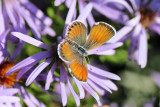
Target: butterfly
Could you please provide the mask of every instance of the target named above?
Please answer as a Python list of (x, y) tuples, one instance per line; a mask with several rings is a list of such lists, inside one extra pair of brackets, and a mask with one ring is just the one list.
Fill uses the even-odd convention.
[(77, 78), (79, 80), (85, 82), (87, 81), (88, 75), (87, 62), (85, 57), (87, 57), (87, 51), (91, 50), (98, 47), (102, 45), (114, 35), (115, 35), (116, 32), (114, 28), (110, 25), (106, 23), (102, 22), (98, 22), (94, 24), (90, 32), (88, 39), (87, 38), (87, 29), (83, 23), (79, 21), (73, 21), (67, 28), (65, 36), (65, 39), (64, 39), (59, 43), (57, 51), (60, 58), (62, 60), (67, 63), (70, 63), (69, 68), (69, 70), (73, 76)]

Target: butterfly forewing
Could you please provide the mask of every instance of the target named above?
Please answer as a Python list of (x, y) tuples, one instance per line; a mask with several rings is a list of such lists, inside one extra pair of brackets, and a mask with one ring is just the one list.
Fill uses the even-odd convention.
[(90, 50), (97, 47), (101, 46), (103, 44), (112, 37), (115, 33), (115, 29), (110, 25), (106, 23), (102, 22), (99, 22), (95, 24), (92, 28), (88, 39), (84, 46), (85, 49)]
[(79, 21), (75, 21), (73, 22), (68, 26), (66, 34), (66, 38), (71, 40), (75, 42), (79, 45), (83, 46), (85, 44), (86, 40), (87, 33), (87, 29), (83, 23)]
[(86, 60), (84, 56), (79, 56), (81, 57), (77, 57), (77, 59), (72, 62), (70, 66), (71, 70), (71, 73), (79, 80), (85, 82), (87, 81), (88, 75), (87, 64)]
[(74, 43), (68, 40), (64, 40), (59, 44), (58, 49), (58, 54), (63, 61), (71, 62), (72, 61), (76, 59), (79, 55), (75, 46), (74, 47)]

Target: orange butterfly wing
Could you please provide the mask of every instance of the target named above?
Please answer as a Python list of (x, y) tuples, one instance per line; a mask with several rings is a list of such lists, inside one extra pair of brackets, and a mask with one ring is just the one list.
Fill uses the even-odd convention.
[(85, 57), (79, 57), (79, 58), (73, 61), (70, 66), (71, 70), (71, 72), (77, 79), (81, 81), (86, 82), (88, 78), (88, 74), (87, 63)]
[(79, 21), (74, 21), (67, 27), (66, 38), (67, 39), (69, 39), (77, 43), (78, 45), (83, 46), (86, 42), (87, 33), (87, 29), (83, 23)]
[(85, 49), (90, 50), (94, 48), (98, 47), (102, 45), (113, 36), (116, 32), (114, 28), (110, 25), (106, 23), (102, 22), (99, 22), (95, 24), (94, 25), (92, 28), (88, 39), (84, 46)]

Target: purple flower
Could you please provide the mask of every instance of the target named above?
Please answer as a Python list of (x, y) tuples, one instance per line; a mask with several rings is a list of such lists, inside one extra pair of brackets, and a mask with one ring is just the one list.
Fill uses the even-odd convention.
[(146, 66), (147, 62), (147, 31), (146, 33), (147, 28), (151, 28), (150, 29), (155, 31), (160, 34), (159, 30), (156, 30), (160, 28), (159, 23), (160, 25), (159, 20), (160, 18), (158, 14), (159, 14), (159, 11), (156, 9), (160, 8), (156, 5), (160, 5), (160, 2), (155, 0), (150, 2), (149, 0), (143, 1), (134, 0), (130, 0), (131, 4), (133, 8), (134, 13), (132, 13), (130, 12), (131, 15), (135, 17), (126, 22), (125, 26), (118, 31), (116, 35), (108, 42), (113, 43), (119, 41), (124, 41), (130, 38), (131, 40), (130, 46), (129, 49), (129, 59), (133, 59), (134, 58), (137, 63), (143, 68)]
[(18, 107), (19, 104), (20, 106), (20, 98), (14, 95), (17, 94), (19, 90), (15, 88), (4, 88), (6, 89), (1, 88), (0, 91), (0, 106), (3, 107), (12, 106), (10, 107), (14, 106), (12, 107)]
[[(54, 46), (50, 47), (40, 41), (18, 32), (12, 32), (12, 36), (13, 35), (19, 38), (24, 41), (33, 45), (39, 47), (43, 49), (47, 49), (47, 50), (36, 54), (29, 57), (18, 63), (10, 69), (7, 73), (8, 76), (18, 70), (20, 70), (18, 74), (17, 79), (21, 78), (22, 76), (36, 64), (40, 61), (44, 59), (47, 59), (40, 64), (33, 70), (29, 76), (26, 81), (26, 86), (30, 85), (45, 68), (50, 65), (51, 61), (52, 62), (54, 63), (50, 69), (47, 75), (45, 87), (46, 90), (48, 90), (50, 86), (50, 83), (54, 81), (57, 78), (53, 75), (57, 66), (57, 63), (60, 63), (60, 82), (62, 97), (61, 95), (63, 105), (64, 107), (67, 103), (67, 97), (65, 87), (66, 87), (65, 84), (66, 81), (67, 85), (75, 99), (77, 106), (81, 105), (80, 104), (79, 96), (77, 95), (73, 89), (68, 77), (67, 72), (62, 64), (64, 63), (57, 57), (57, 52), (56, 47), (58, 45), (52, 45)], [(110, 90), (117, 90), (117, 88), (115, 84), (111, 81), (107, 79), (121, 80), (120, 79), (117, 75), (116, 75), (112, 73), (108, 72), (93, 66), (89, 65), (88, 66), (88, 70), (89, 68), (88, 75), (88, 79), (87, 83), (82, 83), (73, 77), (76, 84), (79, 90), (80, 94), (80, 98), (84, 98), (84, 89), (88, 91), (97, 101), (99, 105), (101, 104), (100, 101), (98, 94), (93, 90), (96, 90), (99, 94), (103, 95), (105, 91), (106, 90), (110, 92), (112, 91)], [(122, 45), (122, 43), (116, 43), (112, 44), (106, 44), (100, 47), (87, 53), (90, 55), (90, 54), (107, 55), (111, 55), (115, 53), (114, 48), (116, 48)], [(98, 49), (98, 53), (97, 51)]]
[[(111, 81), (108, 79), (120, 80), (120, 77), (114, 74), (91, 65), (88, 65), (88, 81), (85, 83), (81, 82), (75, 78), (74, 77), (72, 78), (77, 86), (79, 90), (79, 95), (75, 92), (70, 82), (70, 79), (67, 74), (65, 67), (69, 68), (68, 67), (65, 63), (60, 60), (57, 53), (57, 44), (54, 43), (52, 46), (49, 46), (44, 43), (29, 36), (18, 32), (12, 32), (11, 34), (23, 41), (43, 49), (45, 49), (45, 51), (35, 54), (25, 59), (18, 63), (10, 69), (7, 73), (8, 76), (18, 70), (20, 70), (17, 77), (18, 80), (25, 74), (29, 71), (31, 71), (26, 81), (26, 86), (30, 85), (33, 81), (35, 84), (35, 80), (46, 67), (53, 63), (46, 77), (45, 89), (48, 90), (50, 87), (51, 82), (55, 81), (55, 80), (60, 82), (60, 86), (61, 96), (63, 106), (67, 105), (67, 99), (66, 86), (68, 87), (74, 98), (77, 106), (81, 105), (80, 104), (80, 99), (83, 99), (85, 96), (84, 89), (89, 93), (97, 100), (99, 106), (100, 105), (101, 105), (100, 99), (98, 95), (95, 91), (96, 91), (101, 95), (105, 94), (105, 90), (109, 91), (111, 93), (113, 92), (110, 90), (117, 90), (117, 86)], [(88, 52), (89, 56), (90, 54), (105, 55), (111, 55), (115, 53), (114, 49), (122, 45), (122, 43), (118, 42), (116, 43), (109, 43), (111, 44), (106, 43), (106, 44)], [(66, 18), (64, 32), (63, 34), (65, 34), (66, 28), (69, 23), (73, 20), (75, 7), (76, 5), (76, 0), (73, 0)], [(80, 14), (77, 19), (83, 22), (85, 22), (87, 17), (90, 13), (90, 11), (84, 11), (87, 10), (91, 10), (92, 6), (92, 4), (88, 4)], [(60, 77), (55, 77), (54, 73), (56, 69), (59, 64), (60, 64)], [(33, 66), (42, 60), (45, 60), (35, 68)], [(58, 41), (60, 42), (61, 38), (59, 36)]]
[(17, 85), (15, 87), (17, 88), (6, 88), (6, 87), (1, 85), (0, 88), (0, 106), (3, 107), (9, 107), (7, 106), (12, 107), (22, 107), (21, 103), (20, 105), (20, 99), (21, 101), (20, 97), (16, 96), (16, 94), (19, 94), (22, 98), (24, 102), (25, 102), (28, 107), (36, 107), (38, 106), (45, 107), (45, 105), (37, 100), (32, 94), (28, 92), (21, 86)]
[(27, 33), (26, 27), (25, 26), (25, 22), (26, 22), (32, 31), (35, 36), (35, 38), (40, 39), (42, 33), (42, 35), (50, 34), (48, 35), (53, 36), (55, 35), (55, 33), (50, 27), (51, 23), (52, 25), (52, 20), (46, 16), (45, 17), (44, 13), (28, 0), (3, 0), (5, 1), (0, 1), (0, 6), (1, 10), (0, 11), (2, 12), (1, 15), (2, 15), (4, 19), (2, 20), (2, 24), (4, 25), (3, 29), (10, 28), (12, 28), (13, 31), (17, 31), (25, 33)]

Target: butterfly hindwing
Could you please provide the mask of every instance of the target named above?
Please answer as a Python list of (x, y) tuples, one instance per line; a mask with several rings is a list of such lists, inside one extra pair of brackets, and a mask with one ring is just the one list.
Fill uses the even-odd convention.
[(74, 21), (67, 27), (66, 38), (71, 40), (75, 42), (79, 45), (83, 46), (85, 44), (86, 40), (87, 33), (87, 29), (83, 23), (79, 21)]
[(102, 22), (96, 22), (98, 23), (94, 24), (92, 28), (88, 39), (84, 46), (85, 49), (90, 50), (97, 47), (101, 46), (103, 44), (113, 36), (116, 32), (114, 28), (110, 25), (106, 23)]
[(87, 81), (88, 75), (87, 63), (86, 60), (84, 56), (79, 56), (81, 57), (77, 57), (77, 59), (72, 62), (70, 66), (71, 72), (78, 80), (85, 82)]

